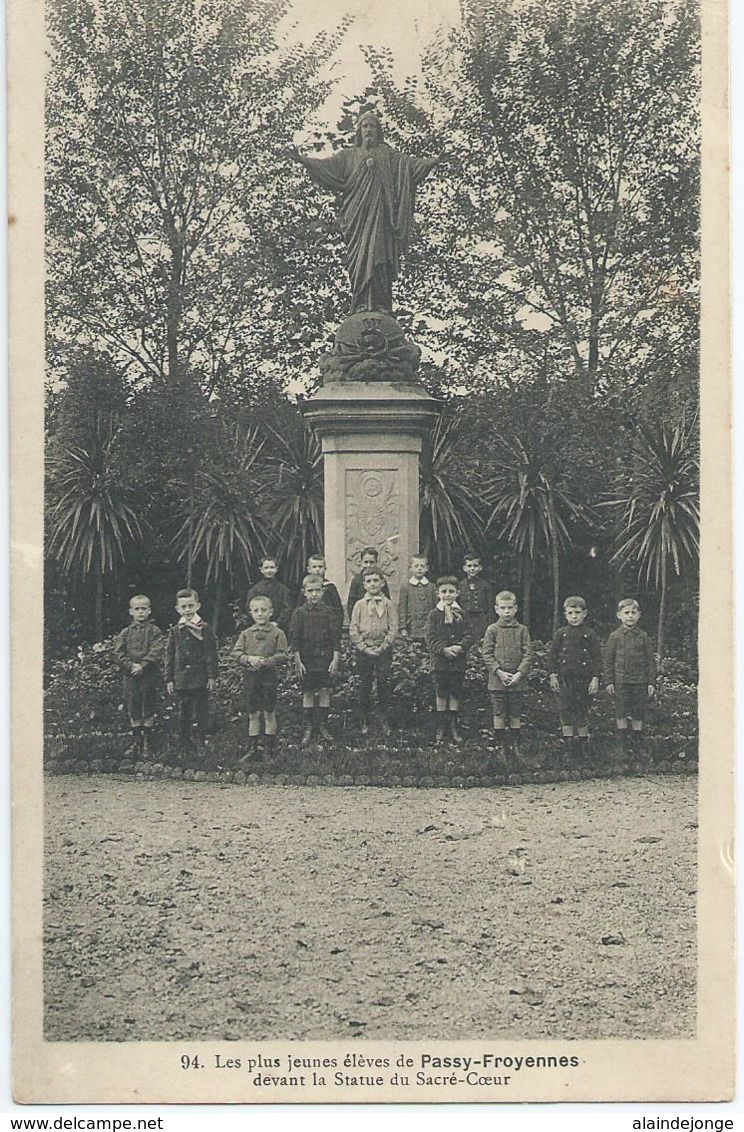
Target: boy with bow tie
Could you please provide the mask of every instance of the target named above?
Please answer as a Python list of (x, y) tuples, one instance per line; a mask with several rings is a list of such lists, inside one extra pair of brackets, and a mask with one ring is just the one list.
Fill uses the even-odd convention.
[(176, 594), (176, 610), (180, 620), (169, 629), (165, 653), (165, 680), (168, 693), (176, 695), (179, 737), (187, 754), (192, 751), (192, 722), (196, 722), (200, 742), (206, 741), (209, 719), (209, 693), (215, 686), (218, 669), (216, 640), (212, 629), (199, 615), (200, 604), (197, 591), (183, 588)]

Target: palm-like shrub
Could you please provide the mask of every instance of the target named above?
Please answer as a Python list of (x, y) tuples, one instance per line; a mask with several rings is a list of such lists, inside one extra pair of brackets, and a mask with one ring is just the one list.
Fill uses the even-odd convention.
[(300, 586), (309, 556), (322, 550), (324, 510), (322, 452), (317, 438), (305, 425), (300, 412), (287, 402), (272, 414), (271, 421), (265, 420), (261, 426), (268, 443), (264, 482), (271, 521), (272, 543), (282, 559), (284, 576), (289, 583)]
[(219, 462), (209, 469), (197, 469), (183, 503), (184, 517), (173, 539), (180, 561), (202, 564), (206, 584), (215, 583), (215, 596), (212, 616), (214, 627), (218, 630), (225, 581), (233, 582), (238, 578), (247, 579), (267, 541), (267, 528), (260, 511), (260, 471), (263, 461), (264, 441), (255, 429), (246, 430), (234, 425), (225, 425), (217, 451)]
[(630, 465), (630, 478), (626, 487), (604, 502), (619, 517), (617, 541), (613, 562), (636, 567), (639, 580), (659, 590), (660, 599), (656, 649), (662, 655), (665, 639), (668, 587), (671, 575), (682, 578), (697, 566), (699, 554), (699, 459), (696, 420), (691, 425), (684, 418), (674, 426), (665, 423), (658, 426), (638, 425)]
[(97, 641), (103, 637), (103, 595), (105, 574), (114, 574), (124, 558), (126, 543), (142, 537), (142, 527), (135, 508), (134, 495), (128, 487), (120, 482), (113, 468), (116, 433), (112, 415), (99, 413), (87, 435), (79, 444), (63, 445), (50, 456), (50, 493), (56, 500), (50, 511), (48, 552), (57, 559), (66, 575), (78, 573), (84, 578), (91, 576), (95, 579), (95, 632)]
[(498, 525), (498, 536), (507, 540), (522, 560), (523, 612), (526, 624), (530, 621), (532, 584), (538, 559), (543, 554), (547, 557), (553, 590), (553, 632), (557, 629), (560, 610), (560, 555), (573, 543), (572, 526), (589, 520), (589, 509), (580, 501), (564, 478), (559, 460), (553, 458), (552, 449), (545, 439), (531, 434), (518, 435), (510, 442), (499, 437), (495, 441), (484, 496), (491, 508), (487, 527)]
[(469, 484), (475, 482), (474, 477), (468, 477), (468, 445), (463, 415), (454, 416), (440, 415), (430, 436), (424, 442), (420, 464), (420, 549), (427, 555), (434, 570), (454, 569), (456, 552), (471, 548), (482, 553), (484, 549), (484, 518), (477, 489)]

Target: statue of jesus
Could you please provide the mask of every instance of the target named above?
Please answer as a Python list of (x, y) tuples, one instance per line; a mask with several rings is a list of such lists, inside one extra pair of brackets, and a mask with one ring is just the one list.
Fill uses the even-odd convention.
[(397, 278), (401, 256), (407, 249), (414, 208), (415, 189), (444, 157), (423, 158), (402, 154), (384, 143), (381, 121), (375, 112), (369, 111), (361, 115), (357, 124), (354, 144), (327, 158), (309, 158), (292, 149), (291, 155), (301, 163), (317, 184), (341, 195), (340, 225), (347, 249), (347, 265), (352, 291), (352, 313), (365, 310), (392, 311), (392, 282)]

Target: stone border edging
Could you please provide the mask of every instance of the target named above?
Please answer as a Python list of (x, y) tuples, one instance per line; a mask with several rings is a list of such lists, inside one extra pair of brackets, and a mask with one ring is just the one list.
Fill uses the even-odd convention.
[(697, 775), (698, 765), (696, 759), (665, 760), (655, 763), (648, 760), (641, 764), (615, 764), (602, 768), (580, 766), (565, 770), (539, 769), (511, 775), (500, 774), (441, 777), (422, 776), (366, 775), (275, 774), (237, 769), (202, 770), (191, 767), (181, 767), (154, 761), (63, 759), (46, 768), (46, 773), (57, 775), (111, 774), (144, 779), (157, 779), (259, 786), (366, 787), (395, 788), (451, 788), (458, 789), (552, 783), (658, 775)]

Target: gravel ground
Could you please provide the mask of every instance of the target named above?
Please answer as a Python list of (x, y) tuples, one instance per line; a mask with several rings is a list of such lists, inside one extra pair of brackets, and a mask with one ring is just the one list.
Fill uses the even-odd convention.
[(49, 777), (46, 782), (45, 1031), (48, 1040), (389, 1039), (685, 1038), (695, 1035), (696, 778), (666, 776), (474, 790), (254, 787), (102, 777)]

